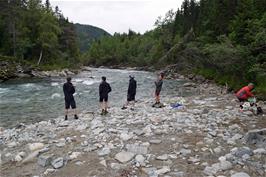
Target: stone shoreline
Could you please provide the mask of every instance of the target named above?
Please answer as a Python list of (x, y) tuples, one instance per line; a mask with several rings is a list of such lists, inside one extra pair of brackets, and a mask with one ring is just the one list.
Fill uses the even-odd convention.
[[(221, 88), (209, 83), (196, 84), (189, 82), (183, 85), (188, 89), (201, 89), (200, 93), (190, 97), (182, 97), (175, 95), (169, 95), (161, 99), (166, 106), (162, 108), (152, 108), (153, 99), (143, 100), (138, 100), (134, 110), (123, 110), (117, 107), (112, 107), (108, 116), (102, 116), (98, 113), (83, 112), (78, 120), (72, 119), (65, 121), (61, 118), (28, 125), (21, 125), (11, 129), (0, 129), (1, 169), (0, 176), (56, 176), (60, 177), (85, 176), (113, 177), (122, 176), (152, 177), (161, 176), (176, 177), (187, 176), (191, 177), (195, 176), (229, 176), (233, 177), (258, 176), (266, 176), (266, 115), (256, 116), (249, 112), (240, 112), (238, 103), (232, 94), (217, 93)], [(170, 103), (182, 103), (183, 107), (171, 108)], [(264, 109), (266, 104), (261, 103)]]

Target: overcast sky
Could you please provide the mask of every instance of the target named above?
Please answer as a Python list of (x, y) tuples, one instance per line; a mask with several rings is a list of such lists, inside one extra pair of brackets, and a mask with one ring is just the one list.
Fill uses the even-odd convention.
[(183, 0), (50, 0), (52, 7), (58, 6), (61, 11), (63, 12), (64, 16), (69, 18), (69, 20), (75, 23), (87, 24), (95, 26), (102, 28), (108, 32), (112, 34), (115, 32), (121, 32), (119, 33), (127, 32), (129, 28), (137, 32), (143, 33), (148, 30), (152, 29), (156, 20), (158, 16), (164, 16), (167, 11), (171, 9), (176, 10), (181, 4)]

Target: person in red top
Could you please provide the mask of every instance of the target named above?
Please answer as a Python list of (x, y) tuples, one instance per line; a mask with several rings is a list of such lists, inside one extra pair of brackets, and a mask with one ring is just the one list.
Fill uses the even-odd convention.
[(254, 84), (250, 83), (249, 82), (248, 86), (246, 86), (240, 89), (236, 94), (236, 96), (240, 102), (246, 101), (249, 99), (247, 98), (254, 97), (253, 93), (251, 92), (254, 88)]

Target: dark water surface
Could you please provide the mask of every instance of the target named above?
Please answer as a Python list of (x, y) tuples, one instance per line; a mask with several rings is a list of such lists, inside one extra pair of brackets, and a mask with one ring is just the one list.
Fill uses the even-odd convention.
[[(32, 78), (28, 79), (21, 79), (11, 80), (0, 84), (0, 127), (12, 127), (20, 123), (31, 123), (56, 118), (59, 116), (64, 114), (64, 98), (62, 90), (63, 83), (65, 82), (65, 78), (51, 78), (41, 79)], [(99, 105), (98, 100), (98, 87), (102, 76), (106, 76), (113, 90), (110, 95), (110, 106), (122, 106), (126, 99), (127, 88), (128, 86), (129, 75), (134, 75), (138, 83), (136, 99), (151, 98), (154, 91), (154, 82), (156, 78), (156, 74), (150, 72), (126, 70), (104, 69), (94, 69), (93, 67), (92, 72), (85, 71), (73, 77), (72, 83), (76, 86), (76, 93), (75, 97), (78, 109), (81, 111), (96, 111)], [(162, 95), (177, 94), (178, 88), (185, 81), (175, 80), (164, 80)]]

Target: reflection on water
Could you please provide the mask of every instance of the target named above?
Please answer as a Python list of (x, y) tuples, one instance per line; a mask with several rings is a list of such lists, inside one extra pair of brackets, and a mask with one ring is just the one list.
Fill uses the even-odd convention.
[[(21, 122), (28, 123), (55, 118), (63, 114), (64, 110), (64, 96), (62, 90), (63, 83), (65, 82), (65, 78), (59, 78), (39, 79), (33, 78), (35, 79), (22, 79), (12, 80), (0, 84), (0, 108), (1, 112), (0, 116), (0, 126), (7, 127), (11, 127)], [(128, 85), (129, 75), (133, 75), (138, 83), (136, 100), (151, 97), (154, 91), (154, 82), (156, 78), (155, 74), (150, 72), (125, 70), (101, 69), (92, 69), (92, 72), (85, 71), (73, 77), (72, 81), (76, 88), (76, 93), (75, 97), (77, 104), (79, 110), (96, 111), (98, 108), (98, 88), (102, 76), (106, 76), (113, 90), (110, 95), (110, 106), (122, 106), (126, 98), (127, 89)], [(184, 81), (170, 80), (165, 80), (163, 88), (162, 95), (173, 94), (177, 94), (178, 88)]]

